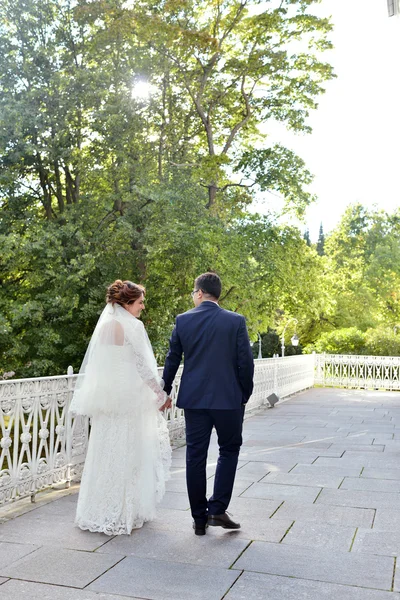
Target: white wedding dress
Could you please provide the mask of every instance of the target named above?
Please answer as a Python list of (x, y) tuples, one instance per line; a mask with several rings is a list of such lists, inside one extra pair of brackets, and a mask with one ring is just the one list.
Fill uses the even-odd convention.
[(143, 324), (119, 305), (107, 305), (97, 325), (80, 371), (70, 410), (76, 414), (83, 414), (91, 416), (91, 427), (88, 449), (79, 494), (76, 517), (76, 524), (82, 529), (114, 535), (128, 534), (156, 516), (156, 504), (163, 498), (171, 460), (171, 451), (166, 421), (158, 409), (165, 402), (166, 396), (162, 389), (152, 349)]

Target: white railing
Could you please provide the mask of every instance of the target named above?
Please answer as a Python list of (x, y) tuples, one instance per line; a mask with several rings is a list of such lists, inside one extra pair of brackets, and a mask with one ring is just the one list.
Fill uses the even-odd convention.
[(316, 356), (316, 367), (315, 384), (326, 386), (338, 386), (348, 388), (371, 389), (400, 390), (400, 357), (370, 356), (356, 355), (320, 354)]
[[(79, 479), (82, 471), (86, 453), (89, 429), (88, 420), (82, 417), (71, 417), (68, 410), (76, 377), (70, 368), (66, 376), (0, 381), (0, 505), (29, 495), (34, 500), (36, 492), (55, 483), (65, 482), (67, 487), (73, 479)], [(307, 355), (285, 358), (256, 360), (254, 391), (245, 413), (249, 414), (266, 403), (267, 396), (274, 392), (282, 398), (314, 385), (314, 355)], [(171, 439), (176, 439), (184, 434), (184, 419), (183, 410), (176, 408), (175, 403), (166, 413)], [(175, 399), (179, 388), (181, 369), (175, 380), (171, 396)]]
[(81, 473), (86, 453), (88, 434), (88, 420), (81, 417), (72, 418), (68, 411), (72, 393), (74, 378), (73, 374), (64, 376), (4, 381), (0, 382), (0, 425), (1, 429), (0, 450), (0, 504), (29, 495), (34, 499), (35, 492), (60, 481), (69, 482)]
[(256, 409), (266, 403), (266, 399), (270, 394), (274, 393), (283, 398), (314, 386), (314, 355), (291, 356), (293, 357), (260, 359), (255, 360), (254, 389), (253, 394), (247, 405), (246, 412)]

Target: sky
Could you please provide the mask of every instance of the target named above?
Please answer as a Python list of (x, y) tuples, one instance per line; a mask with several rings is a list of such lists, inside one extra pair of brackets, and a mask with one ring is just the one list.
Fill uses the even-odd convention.
[(301, 229), (309, 228), (312, 241), (316, 241), (321, 221), (326, 233), (333, 229), (349, 204), (359, 202), (367, 206), (375, 205), (390, 212), (400, 205), (400, 17), (388, 17), (386, 0), (322, 0), (321, 4), (313, 11), (322, 16), (331, 16), (335, 27), (330, 36), (335, 49), (324, 53), (323, 58), (333, 65), (337, 78), (326, 85), (327, 91), (319, 100), (319, 108), (310, 115), (309, 122), (313, 130), (312, 135), (297, 135), (281, 130), (279, 134), (279, 141), (291, 148), (305, 160), (307, 168), (316, 176), (310, 190), (318, 196), (318, 202), (309, 207), (304, 224), (299, 225)]

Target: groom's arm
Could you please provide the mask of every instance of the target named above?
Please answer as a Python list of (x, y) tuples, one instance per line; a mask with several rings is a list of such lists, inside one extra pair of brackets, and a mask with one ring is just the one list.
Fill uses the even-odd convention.
[(164, 390), (170, 396), (174, 379), (182, 358), (183, 350), (177, 329), (178, 319), (177, 320), (169, 342), (169, 350), (165, 362), (163, 374)]
[(247, 402), (251, 395), (253, 390), (254, 362), (250, 345), (245, 319), (243, 316), (242, 321), (239, 327), (237, 338), (238, 375), (240, 384)]

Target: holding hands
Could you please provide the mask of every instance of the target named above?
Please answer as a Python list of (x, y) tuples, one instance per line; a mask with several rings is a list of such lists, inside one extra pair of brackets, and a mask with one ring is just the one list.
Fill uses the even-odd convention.
[(169, 408), (171, 408), (172, 404), (172, 399), (169, 397), (168, 397), (164, 404), (158, 409), (162, 412), (165, 410)]

